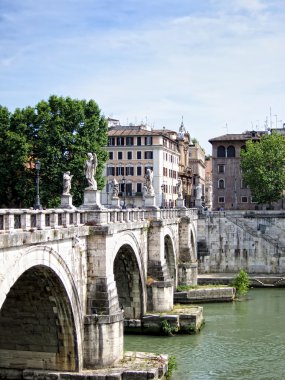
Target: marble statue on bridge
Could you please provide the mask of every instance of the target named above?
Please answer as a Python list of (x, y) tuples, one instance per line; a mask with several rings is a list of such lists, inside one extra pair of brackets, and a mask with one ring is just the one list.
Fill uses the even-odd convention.
[(148, 167), (145, 177), (145, 183), (146, 191), (146, 195), (152, 196), (156, 195), (154, 194), (153, 181), (153, 171), (149, 168)]
[(117, 198), (119, 193), (119, 185), (117, 180), (115, 179), (117, 178), (114, 178), (111, 183), (112, 189), (112, 196), (113, 198)]
[(97, 165), (98, 161), (96, 153), (88, 153), (88, 158), (85, 163), (84, 172), (89, 185), (90, 186), (85, 189), (88, 190), (97, 190), (97, 183), (94, 177), (95, 177), (96, 173)]
[(73, 175), (70, 175), (70, 171), (66, 171), (68, 172), (63, 173), (63, 191), (62, 195), (70, 195), (71, 185), (71, 181), (73, 177)]
[(177, 189), (178, 199), (182, 199), (183, 198), (182, 189), (182, 182), (181, 178), (179, 178), (176, 186)]

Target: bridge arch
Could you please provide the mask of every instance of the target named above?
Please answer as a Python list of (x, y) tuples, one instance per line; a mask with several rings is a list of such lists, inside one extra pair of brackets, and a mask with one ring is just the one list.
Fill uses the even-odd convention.
[(118, 297), (120, 306), (124, 309), (125, 318), (130, 319), (139, 319), (146, 313), (146, 285), (144, 264), (139, 244), (134, 234), (129, 232), (119, 238), (114, 250), (115, 255), (113, 261), (113, 273), (117, 288)]
[(170, 278), (173, 280), (173, 285), (176, 286), (177, 284), (177, 264), (174, 240), (174, 233), (172, 229), (168, 227), (164, 229), (164, 258), (167, 265), (168, 270)]
[(63, 370), (74, 371), (82, 368), (82, 328), (82, 317), (76, 287), (66, 264), (56, 251), (46, 246), (36, 246), (20, 252), (17, 259), (12, 268), (8, 270), (1, 285), (0, 314), (0, 325), (5, 334), (0, 341), (0, 367), (19, 367), (23, 364), (24, 368), (31, 367), (41, 369)]

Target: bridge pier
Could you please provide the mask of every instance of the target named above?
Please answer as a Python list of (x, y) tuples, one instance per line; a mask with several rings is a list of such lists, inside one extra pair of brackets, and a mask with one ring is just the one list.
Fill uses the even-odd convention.
[(179, 285), (197, 285), (198, 265), (197, 256), (196, 241), (195, 232), (194, 228), (191, 228), (192, 220), (188, 217), (182, 217), (179, 224), (179, 253), (178, 276), (178, 281)]

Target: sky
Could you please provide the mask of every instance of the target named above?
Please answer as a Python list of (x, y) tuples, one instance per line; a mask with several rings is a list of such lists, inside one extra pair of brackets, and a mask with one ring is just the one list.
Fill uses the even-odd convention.
[(211, 153), (209, 139), (228, 133), (241, 133), (246, 130), (263, 130), (267, 127), (282, 127), (285, 120), (285, 0), (39, 0), (0, 0), (0, 105), (6, 107), (12, 112), (18, 107), (35, 106), (39, 101), (48, 99), (50, 95), (67, 96), (77, 99), (94, 99), (105, 117), (119, 119), (122, 125), (146, 123), (157, 129), (164, 127), (178, 131), (183, 117), (184, 126), (192, 138), (196, 138), (207, 153)]

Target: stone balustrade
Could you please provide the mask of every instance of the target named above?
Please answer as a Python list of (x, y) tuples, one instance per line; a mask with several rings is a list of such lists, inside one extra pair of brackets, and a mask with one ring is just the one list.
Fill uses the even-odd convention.
[(87, 219), (86, 216), (86, 212), (79, 209), (74, 210), (52, 209), (42, 210), (20, 209), (0, 209), (0, 231), (3, 232), (17, 230), (47, 229), (61, 227), (75, 226), (84, 225)]
[(93, 225), (119, 223), (129, 223), (147, 220), (162, 219), (175, 219), (184, 216), (197, 219), (197, 209), (112, 209), (90, 210), (76, 208), (74, 209), (48, 209), (44, 210), (22, 209), (0, 209), (0, 232), (10, 232), (16, 230), (25, 230), (25, 231), (37, 229), (41, 230), (61, 227), (78, 226), (86, 224)]

